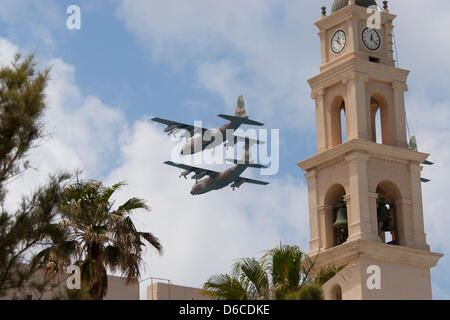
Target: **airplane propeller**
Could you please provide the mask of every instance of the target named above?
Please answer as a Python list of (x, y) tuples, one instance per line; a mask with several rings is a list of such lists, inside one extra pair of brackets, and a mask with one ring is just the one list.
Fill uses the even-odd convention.
[(179, 178), (184, 177), (186, 180), (187, 178), (187, 176), (193, 171), (187, 170), (183, 171), (180, 175)]

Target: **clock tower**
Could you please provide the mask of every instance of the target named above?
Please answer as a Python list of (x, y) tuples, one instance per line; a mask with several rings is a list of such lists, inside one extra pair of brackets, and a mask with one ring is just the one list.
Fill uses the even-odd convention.
[(327, 15), (326, 8), (322, 8), (322, 18), (316, 22), (319, 32), (322, 61), (319, 75), (309, 79), (316, 110), (317, 152), (315, 156), (297, 164), (306, 172), (309, 194), (310, 248), (309, 256), (316, 260), (317, 271), (321, 266), (347, 264), (346, 268), (338, 275), (325, 284), (324, 292), (326, 299), (432, 299), (430, 269), (435, 266), (442, 255), (431, 252), (424, 231), (421, 183), (421, 164), (430, 156), (410, 149), (407, 141), (405, 104), (404, 95), (407, 90), (408, 71), (396, 67), (393, 52), (393, 22), (396, 17), (388, 11), (388, 1), (383, 1), (384, 9), (368, 10), (370, 6), (377, 5), (375, 0), (334, 0), (331, 14)]

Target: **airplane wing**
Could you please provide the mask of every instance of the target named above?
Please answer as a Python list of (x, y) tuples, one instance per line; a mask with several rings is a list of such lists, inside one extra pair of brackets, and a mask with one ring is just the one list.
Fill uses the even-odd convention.
[(239, 136), (233, 135), (233, 138), (227, 141), (225, 146), (228, 147), (234, 146), (236, 143), (241, 142), (245, 142), (245, 145), (251, 147), (256, 144), (266, 144), (266, 142), (264, 141), (257, 140), (246, 137)]
[(196, 174), (191, 178), (198, 180), (202, 178), (207, 175), (207, 176), (214, 177), (220, 174), (219, 172), (214, 171), (195, 167), (183, 164), (175, 163), (171, 161), (166, 161), (165, 164), (185, 170), (180, 176), (181, 178), (182, 176), (186, 178), (190, 173), (194, 172)]
[(264, 124), (250, 119), (247, 117), (242, 117), (232, 116), (221, 114), (217, 116), (219, 117), (232, 122), (238, 122), (242, 124), (244, 124), (256, 126), (264, 126)]
[(270, 183), (262, 181), (261, 181), (245, 178), (239, 177), (239, 178), (235, 180), (235, 182), (231, 185), (231, 189), (232, 187), (234, 191), (235, 188), (239, 188), (242, 184), (247, 183), (261, 185), (267, 185)]
[(197, 131), (201, 130), (203, 135), (208, 129), (202, 128), (198, 128), (191, 125), (181, 123), (173, 121), (160, 118), (152, 118), (151, 120), (165, 125), (167, 126), (164, 130), (164, 132), (171, 134), (173, 134), (179, 131), (180, 130), (185, 130), (190, 134), (191, 138), (196, 132)]

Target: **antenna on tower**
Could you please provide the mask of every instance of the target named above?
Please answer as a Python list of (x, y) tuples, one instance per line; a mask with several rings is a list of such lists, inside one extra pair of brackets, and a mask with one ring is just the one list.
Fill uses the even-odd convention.
[(396, 66), (398, 69), (399, 65), (399, 61), (398, 54), (397, 44), (394, 31), (393, 29), (392, 32), (394, 46), (396, 58)]

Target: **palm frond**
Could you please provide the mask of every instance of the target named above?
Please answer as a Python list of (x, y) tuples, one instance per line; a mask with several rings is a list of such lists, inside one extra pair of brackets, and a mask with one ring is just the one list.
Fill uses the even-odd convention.
[(323, 285), (335, 276), (347, 266), (347, 264), (339, 266), (331, 265), (321, 268), (318, 273), (314, 280), (314, 283), (318, 284)]
[(268, 299), (269, 295), (269, 281), (267, 272), (264, 268), (260, 261), (254, 258), (244, 258), (235, 263), (232, 274), (237, 276), (240, 280), (241, 283), (245, 283), (245, 287), (249, 288), (249, 296), (253, 298), (263, 298)]
[(131, 211), (138, 209), (142, 209), (149, 210), (149, 208), (146, 204), (145, 200), (137, 198), (131, 198), (122, 205), (117, 208), (116, 214), (122, 215)]
[(163, 250), (160, 240), (151, 233), (145, 232), (139, 232), (138, 234), (148, 242), (161, 254), (162, 254)]
[(202, 294), (208, 295), (215, 299), (220, 300), (248, 300), (247, 290), (238, 279), (229, 275), (225, 274), (222, 274), (213, 276), (205, 283), (203, 287)]

